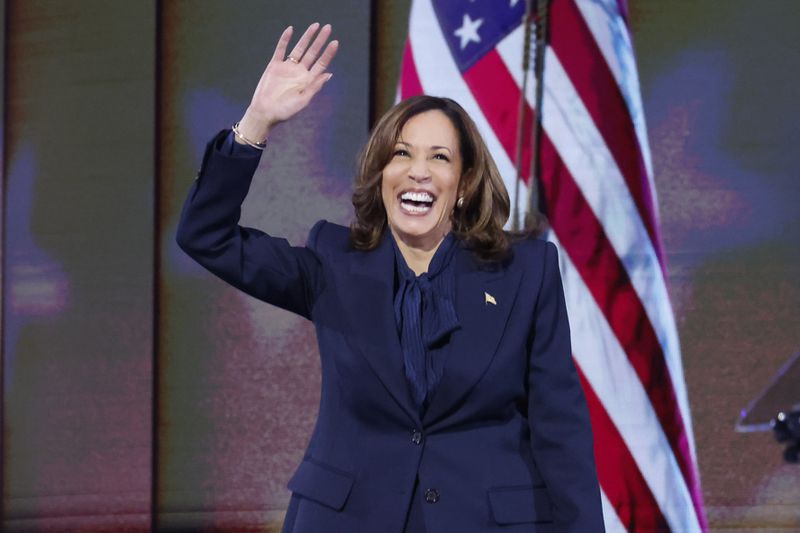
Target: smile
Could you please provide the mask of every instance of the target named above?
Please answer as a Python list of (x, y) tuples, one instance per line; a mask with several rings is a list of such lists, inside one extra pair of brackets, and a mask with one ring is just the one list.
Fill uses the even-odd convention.
[(399, 197), (401, 210), (412, 215), (423, 215), (430, 212), (437, 198), (427, 191), (407, 191), (400, 194)]

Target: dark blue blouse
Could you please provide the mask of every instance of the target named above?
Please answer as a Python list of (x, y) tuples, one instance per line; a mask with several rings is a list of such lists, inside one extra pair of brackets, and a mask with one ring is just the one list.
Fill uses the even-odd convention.
[(428, 271), (417, 276), (407, 264), (393, 237), (391, 238), (395, 252), (395, 287), (394, 308), (400, 342), (404, 358), (405, 373), (414, 399), (422, 414), (426, 408), (442, 376), (449, 345), (447, 341), (450, 335), (459, 325), (454, 306), (455, 286), (452, 258), (456, 248), (456, 239), (450, 232), (440, 244), (431, 260)]

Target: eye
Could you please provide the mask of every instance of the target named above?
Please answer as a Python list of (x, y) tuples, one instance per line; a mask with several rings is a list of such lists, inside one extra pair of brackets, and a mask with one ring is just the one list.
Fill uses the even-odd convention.
[(434, 159), (436, 159), (445, 161), (449, 162), (450, 160), (450, 158), (444, 153), (437, 153), (433, 155)]
[(398, 148), (393, 152), (393, 156), (398, 157), (396, 156), (403, 157), (410, 156), (407, 150), (403, 148)]

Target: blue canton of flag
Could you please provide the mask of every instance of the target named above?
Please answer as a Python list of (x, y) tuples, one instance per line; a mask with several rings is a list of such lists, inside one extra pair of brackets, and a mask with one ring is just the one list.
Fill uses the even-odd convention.
[(493, 49), (505, 37), (521, 24), (525, 11), (525, 0), (432, 0), (434, 10), (452, 55), (459, 69), (463, 73), (485, 54)]

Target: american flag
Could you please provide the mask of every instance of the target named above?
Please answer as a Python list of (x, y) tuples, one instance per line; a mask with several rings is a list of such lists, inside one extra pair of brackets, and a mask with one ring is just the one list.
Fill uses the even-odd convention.
[[(706, 530), (688, 402), (676, 326), (667, 292), (664, 254), (659, 235), (657, 201), (637, 75), (624, 0), (549, 0), (549, 42), (545, 50), (540, 145), (540, 203), (550, 219), (549, 238), (560, 247), (561, 267), (572, 331), (573, 354), (589, 404), (605, 522), (608, 531), (672, 530), (680, 533)], [(474, 118), (494, 156), (515, 205), (525, 212), (532, 157), (530, 134), (536, 99), (535, 80), (529, 77), (524, 102), (522, 140), (517, 145), (523, 77), (533, 75), (523, 70), (525, 0), (413, 0), (398, 89), (401, 99), (421, 93), (452, 97)], [(518, 157), (524, 182), (514, 198)]]

